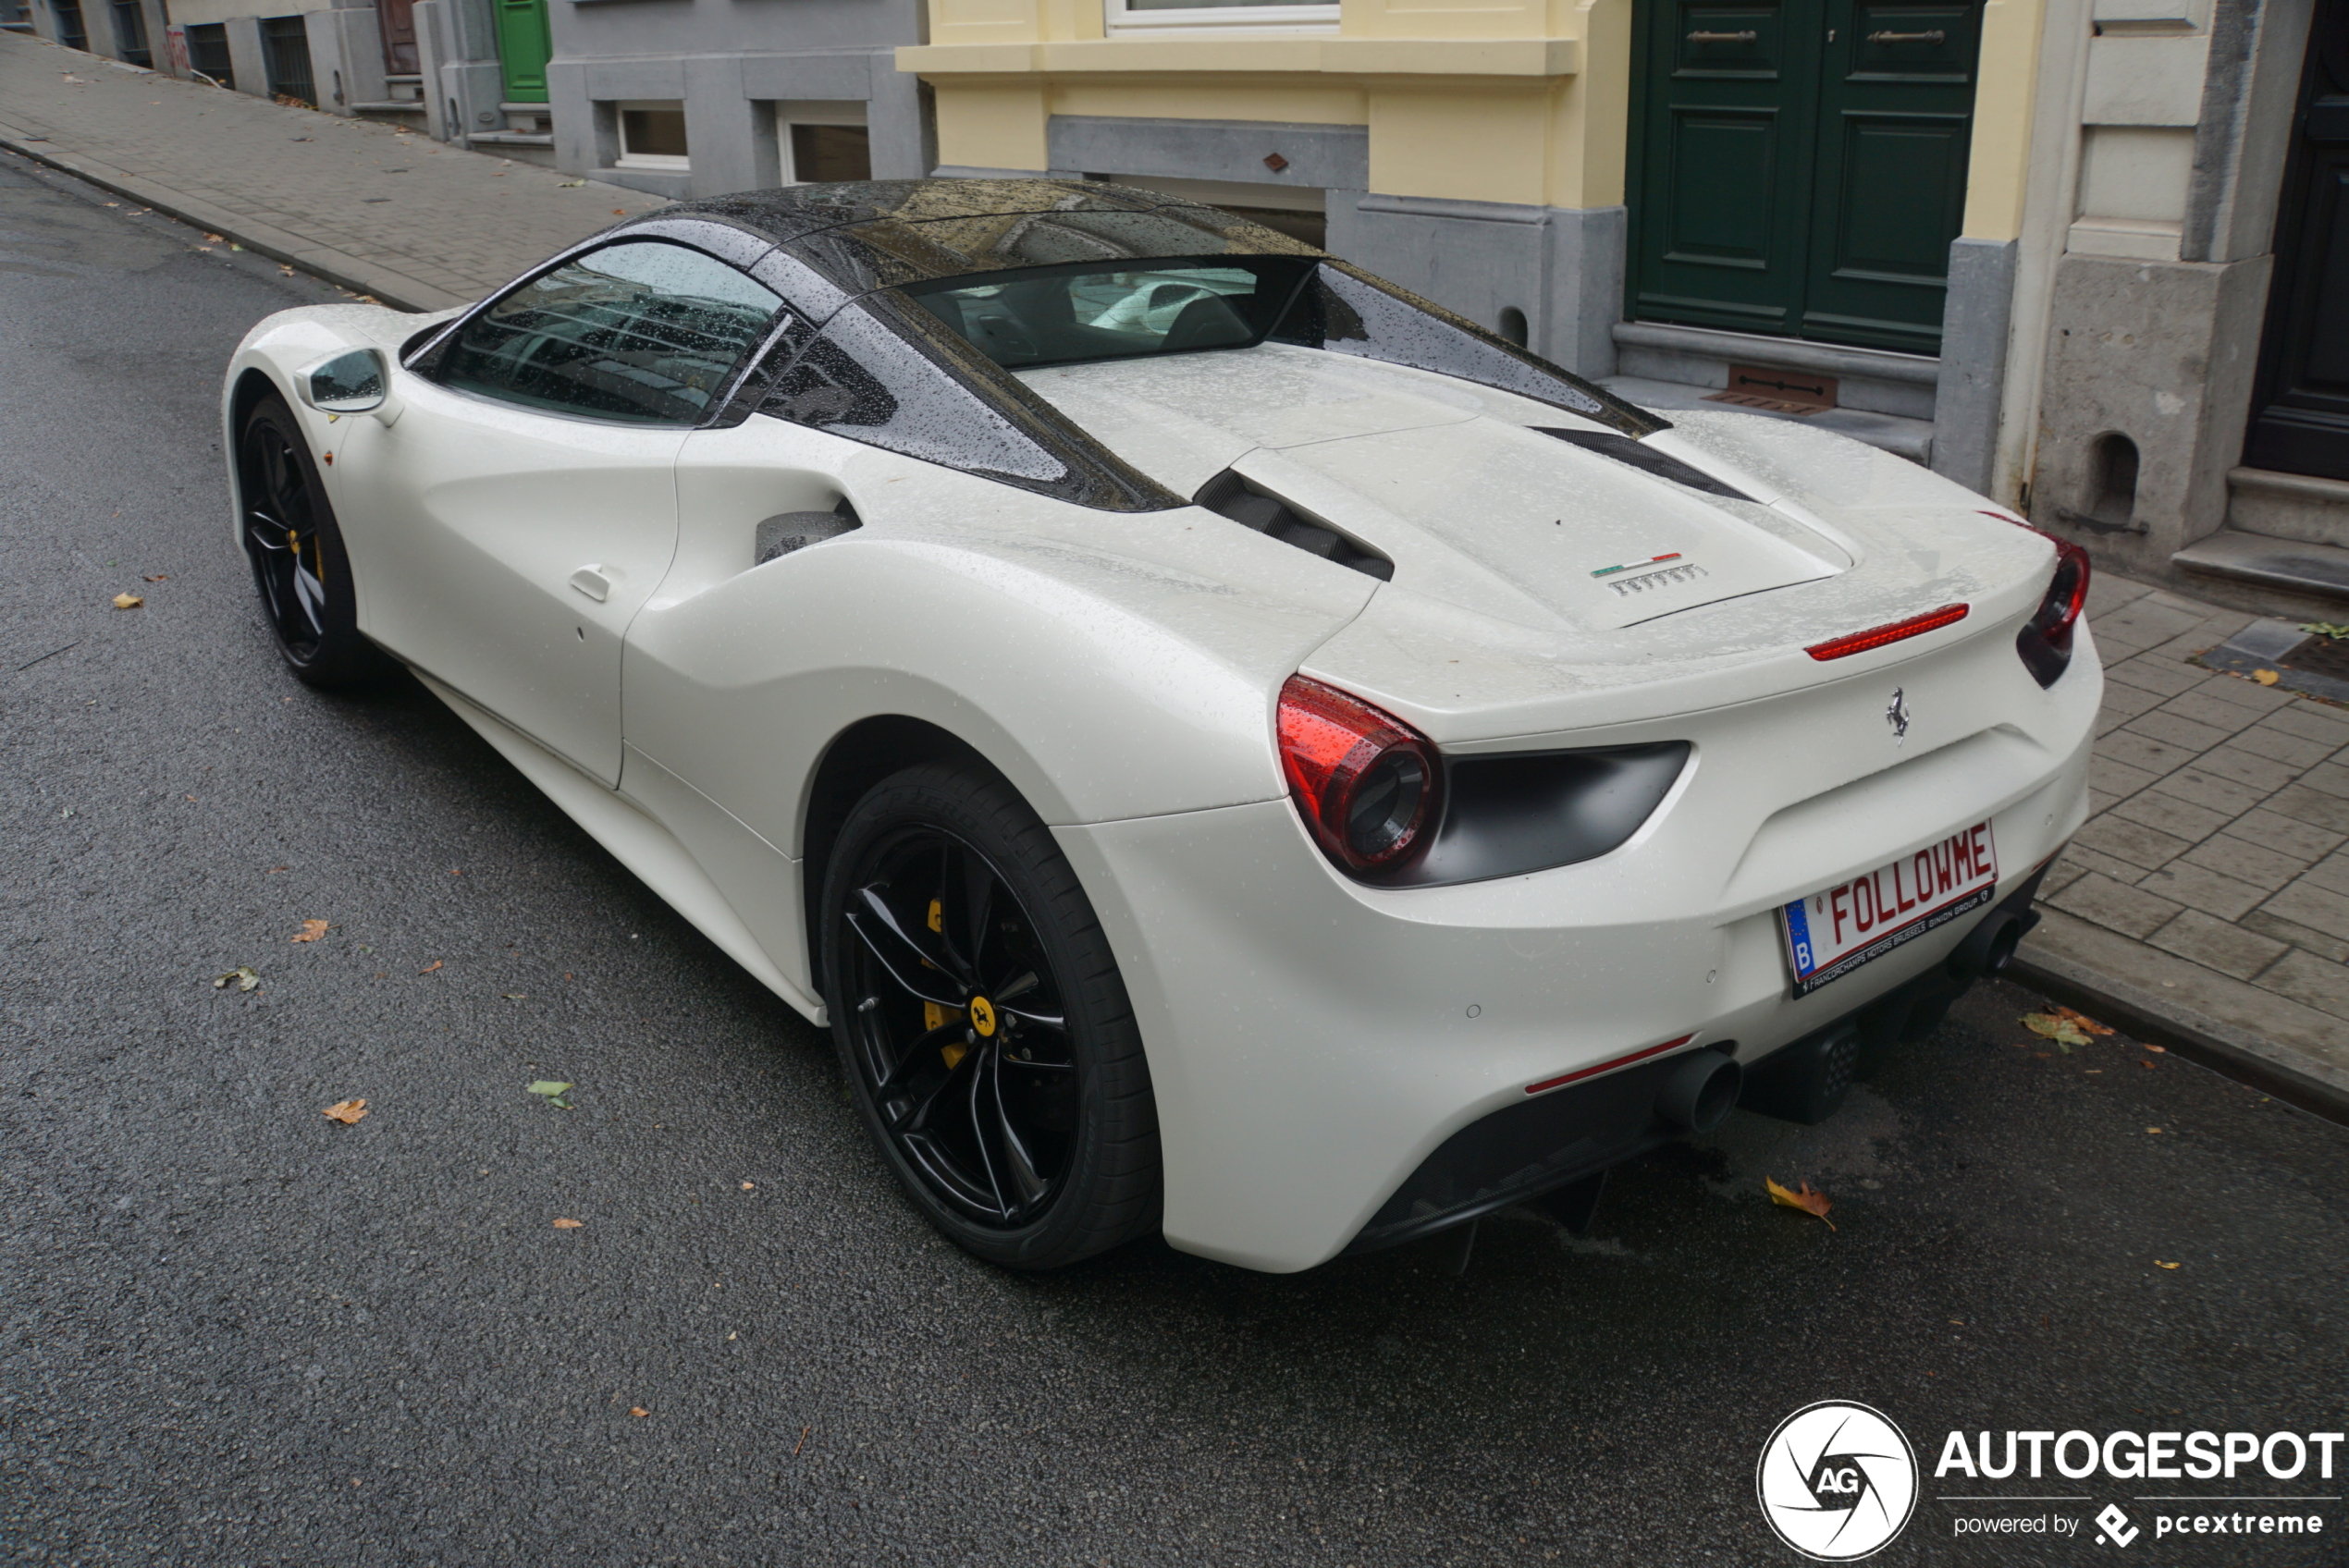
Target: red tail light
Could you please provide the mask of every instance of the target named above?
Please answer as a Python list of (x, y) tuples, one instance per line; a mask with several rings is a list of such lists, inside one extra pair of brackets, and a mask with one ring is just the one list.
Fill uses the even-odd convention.
[(1345, 692), (1297, 675), (1285, 682), (1278, 703), (1278, 735), (1284, 771), (1299, 811), (1323, 851), (1345, 870), (1369, 872), (1397, 868), (1423, 851), (1440, 816), (1441, 765), (1432, 742), (1409, 727)]
[(2017, 636), (2017, 653), (2041, 687), (2049, 687), (2064, 673), (2072, 657), (2075, 631), (2084, 611), (2091, 576), (2090, 558), (2082, 547), (2031, 528), (2053, 544), (2058, 554), (2054, 572), (2041, 605)]

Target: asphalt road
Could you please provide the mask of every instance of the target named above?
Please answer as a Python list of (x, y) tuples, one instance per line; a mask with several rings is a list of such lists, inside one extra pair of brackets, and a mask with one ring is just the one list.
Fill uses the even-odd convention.
[[(336, 292), (12, 160), (0, 162), (0, 1559), (40, 1563), (1767, 1563), (1797, 1561), (1767, 1534), (1753, 1494), (1759, 1446), (1783, 1415), (1821, 1398), (1876, 1404), (1930, 1452), (1948, 1428), (2341, 1430), (2349, 1376), (2349, 1133), (2121, 1038), (2055, 1052), (2017, 1023), (2038, 1000), (2009, 986), (1979, 988), (1935, 1038), (1880, 1068), (1834, 1122), (1808, 1131), (1740, 1115), (1719, 1136), (1620, 1170), (1589, 1241), (1521, 1211), (1487, 1224), (1464, 1278), (1432, 1243), (1276, 1279), (1139, 1244), (1057, 1278), (1015, 1278), (965, 1259), (901, 1204), (848, 1108), (829, 1041), (728, 963), (417, 686), (327, 698), (280, 673), (229, 534), (215, 415), (219, 367), (255, 318)], [(1926, 1500), (1879, 1562), (2071, 1562), (2101, 1550), (2081, 1538), (1953, 1539), (1956, 1484), (1925, 1480)], [(2335, 1502), (2321, 1538), (2138, 1542), (2146, 1562), (2344, 1562), (2349, 1515)], [(1826, 1190), (1836, 1228), (1766, 1201), (1764, 1176)], [(523, 1092), (540, 1077), (579, 1084), (568, 1113)], [(2145, 1486), (2096, 1481), (2079, 1514)], [(320, 1109), (358, 1096), (370, 1114), (346, 1127)], [(212, 984), (239, 964), (262, 976), (251, 994)], [(2233, 1492), (2343, 1492), (2258, 1478)]]

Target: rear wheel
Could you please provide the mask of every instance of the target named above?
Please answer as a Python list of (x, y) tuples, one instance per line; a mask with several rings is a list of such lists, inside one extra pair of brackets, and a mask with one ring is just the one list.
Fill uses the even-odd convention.
[(1159, 1216), (1159, 1156), (1154, 1108), (1140, 1041), (1110, 947), (1073, 871), (1041, 822), (1009, 786), (975, 766), (925, 765), (885, 779), (850, 813), (831, 860), (824, 895), (826, 985), (837, 1043), (862, 1117), (908, 1196), (941, 1230), (970, 1252), (999, 1265), (1033, 1269), (1059, 1268), (1155, 1229)]
[(383, 674), (394, 666), (357, 628), (353, 582), (338, 529), (301, 427), (287, 404), (273, 393), (258, 401), (243, 421), (238, 450), (241, 541), (252, 566), (266, 619), (281, 655), (296, 677), (315, 687), (338, 687)]

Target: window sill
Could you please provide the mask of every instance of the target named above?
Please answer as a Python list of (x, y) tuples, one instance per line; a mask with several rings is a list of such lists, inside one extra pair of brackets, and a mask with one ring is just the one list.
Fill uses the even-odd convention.
[(1581, 43), (1574, 39), (1440, 40), (1282, 36), (1240, 31), (1202, 37), (1190, 30), (1169, 29), (1151, 36), (1024, 43), (935, 43), (897, 48), (897, 69), (924, 75), (1028, 75), (1211, 70), (1223, 73), (1380, 75), (1557, 78), (1579, 74)]

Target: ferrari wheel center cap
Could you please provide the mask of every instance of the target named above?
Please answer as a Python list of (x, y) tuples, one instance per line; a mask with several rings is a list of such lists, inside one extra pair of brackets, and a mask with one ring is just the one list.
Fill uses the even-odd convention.
[(993, 1036), (997, 1028), (997, 1016), (990, 1001), (983, 997), (973, 997), (969, 1006), (970, 1014), (974, 1026), (981, 1036)]

